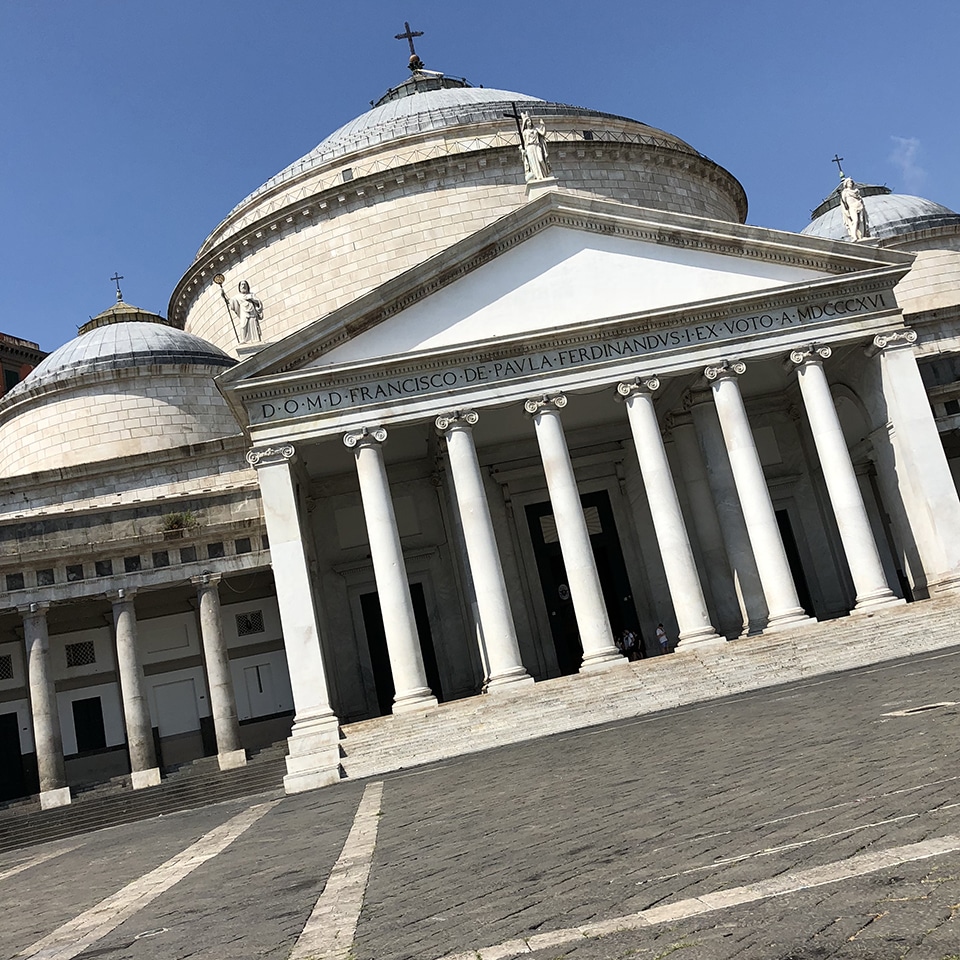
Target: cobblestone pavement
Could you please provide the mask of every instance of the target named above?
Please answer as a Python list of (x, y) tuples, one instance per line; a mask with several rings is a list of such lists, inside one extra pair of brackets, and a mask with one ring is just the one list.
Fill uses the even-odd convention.
[[(355, 782), (280, 800), (205, 860), (195, 853), (220, 826), (276, 797), (250, 798), (18, 851), (0, 859), (0, 957), (156, 960), (290, 957), (319, 896), (337, 901), (317, 913), (320, 931), (342, 922), (334, 915), (367, 883), (358, 922), (337, 926), (337, 938), (293, 956), (367, 960), (433, 960), (445, 956), (589, 960), (614, 958), (736, 960), (960, 960), (960, 704), (960, 648), (522, 744), (385, 777), (373, 814), (361, 825), (357, 814), (367, 783)], [(42, 939), (82, 914), (80, 924), (110, 922), (80, 953)], [(363, 834), (373, 858), (356, 854), (347, 838)], [(187, 869), (171, 873), (170, 861), (190, 846)], [(918, 712), (888, 716), (933, 703), (946, 704)], [(370, 875), (353, 873), (363, 859)], [(941, 842), (932, 856), (922, 843)]]

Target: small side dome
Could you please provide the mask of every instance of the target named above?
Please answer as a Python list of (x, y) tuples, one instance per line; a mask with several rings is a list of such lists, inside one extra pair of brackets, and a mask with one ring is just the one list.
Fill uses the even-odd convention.
[[(960, 216), (945, 206), (920, 197), (894, 193), (886, 186), (857, 184), (867, 213), (871, 237), (883, 240), (937, 227), (960, 225)], [(849, 240), (840, 208), (840, 185), (811, 214), (811, 222), (800, 232), (804, 235), (839, 240)]]
[(49, 354), (25, 379), (0, 399), (0, 476), (9, 476), (129, 456), (218, 439), (241, 432), (213, 379), (216, 375), (237, 362), (217, 347), (174, 326), (159, 316), (121, 302), (84, 324), (78, 337)]

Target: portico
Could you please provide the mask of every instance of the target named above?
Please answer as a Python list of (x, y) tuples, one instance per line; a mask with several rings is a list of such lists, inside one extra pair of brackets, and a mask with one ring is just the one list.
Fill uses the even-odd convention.
[[(319, 640), (295, 644), (301, 601), (279, 599), (292, 675), (311, 670), (330, 679), (330, 707), (341, 721), (389, 710), (431, 709), (435, 702), (573, 671), (627, 667), (613, 641), (627, 627), (650, 641), (660, 620), (684, 650), (902, 601), (885, 570), (906, 566), (887, 544), (923, 539), (925, 581), (946, 584), (960, 567), (960, 554), (931, 527), (877, 529), (894, 511), (866, 501), (830, 389), (836, 384), (866, 409), (879, 403), (859, 394), (879, 389), (904, 332), (892, 287), (909, 267), (909, 257), (864, 247), (805, 241), (792, 235), (586, 201), (554, 192), (222, 375), (221, 388), (251, 435), (253, 465), (278, 448), (297, 458), (303, 501), (298, 510), (306, 554), (317, 553), (300, 582), (317, 611)], [(942, 485), (946, 463), (935, 437), (912, 431), (910, 453), (931, 463), (914, 481), (932, 488), (902, 503), (907, 518), (923, 497), (948, 496), (943, 509), (960, 519), (960, 503)], [(916, 377), (905, 371), (887, 409), (886, 432), (893, 439), (909, 429)], [(271, 543), (278, 513), (269, 485), (260, 484)], [(585, 284), (584, 270), (605, 277), (603, 286)], [(650, 290), (648, 265), (657, 267), (658, 287)]]

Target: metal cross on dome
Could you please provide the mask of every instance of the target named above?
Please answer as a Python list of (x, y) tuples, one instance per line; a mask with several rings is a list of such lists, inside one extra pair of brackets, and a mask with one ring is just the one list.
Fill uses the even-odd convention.
[(830, 161), (837, 163), (840, 176), (843, 180), (844, 176), (843, 170), (841, 164), (844, 158), (840, 157), (835, 153), (835, 157)]
[(116, 283), (117, 289), (117, 298), (118, 302), (122, 301), (122, 294), (119, 283), (120, 280), (124, 279), (123, 275), (119, 275), (115, 270), (115, 274), (113, 277), (109, 278)]
[(405, 22), (405, 32), (397, 35), (395, 35), (395, 39), (401, 40), (406, 39), (409, 45), (411, 57), (416, 57), (417, 55), (413, 41), (415, 37), (424, 36), (423, 31), (412, 31), (408, 22)]

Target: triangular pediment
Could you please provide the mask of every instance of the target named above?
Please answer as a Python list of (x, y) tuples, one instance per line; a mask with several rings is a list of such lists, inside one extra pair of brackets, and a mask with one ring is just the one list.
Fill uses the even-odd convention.
[(791, 288), (882, 268), (905, 268), (911, 260), (903, 255), (866, 246), (594, 200), (553, 192), (537, 199), (351, 303), (253, 356), (219, 378), (224, 385), (311, 369), (384, 362), (412, 353), (420, 354), (567, 329), (606, 318), (674, 311), (689, 305), (701, 309), (712, 301), (748, 300), (777, 288)]

